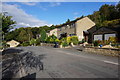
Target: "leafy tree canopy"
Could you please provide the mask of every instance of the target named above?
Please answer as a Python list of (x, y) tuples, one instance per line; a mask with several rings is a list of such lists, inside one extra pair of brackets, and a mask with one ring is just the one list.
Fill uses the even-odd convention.
[(0, 15), (2, 18), (2, 28), (3, 34), (7, 33), (15, 26), (16, 22), (17, 21), (12, 20), (12, 16), (8, 16), (4, 14), (0, 13)]

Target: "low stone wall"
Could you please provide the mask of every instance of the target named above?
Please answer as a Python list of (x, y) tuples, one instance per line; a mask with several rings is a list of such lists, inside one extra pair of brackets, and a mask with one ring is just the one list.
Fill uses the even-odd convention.
[(55, 45), (52, 43), (41, 43), (41, 46), (49, 46), (53, 47)]
[(85, 48), (84, 51), (91, 53), (100, 54), (108, 56), (113, 56), (120, 57), (120, 49), (107, 48)]

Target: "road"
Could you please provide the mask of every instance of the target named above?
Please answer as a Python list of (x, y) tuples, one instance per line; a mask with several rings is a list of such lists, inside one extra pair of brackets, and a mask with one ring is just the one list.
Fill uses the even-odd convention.
[[(26, 67), (22, 67), (22, 72), (16, 75), (17, 76), (26, 76), (26, 74), (28, 78), (30, 74), (32, 76), (30, 77), (41, 78), (118, 78), (118, 58), (116, 57), (105, 56), (96, 54), (87, 53), (83, 51), (78, 51), (74, 49), (65, 49), (46, 47), (37, 46), (35, 47), (32, 46), (28, 47), (18, 47), (14, 49), (18, 49), (23, 50), (17, 54), (21, 54), (26, 53), (25, 56), (27, 55), (27, 57), (21, 57), (22, 61), (21, 62), (23, 66), (28, 66)], [(22, 56), (24, 56), (23, 54)], [(31, 55), (28, 55), (29, 54)]]

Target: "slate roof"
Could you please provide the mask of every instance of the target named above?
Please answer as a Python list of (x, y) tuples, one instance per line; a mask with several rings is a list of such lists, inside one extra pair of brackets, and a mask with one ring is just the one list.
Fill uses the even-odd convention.
[(101, 28), (97, 30), (94, 32), (93, 33), (93, 34), (97, 34), (110, 33), (116, 33), (120, 31), (120, 27), (101, 27)]
[(60, 25), (56, 25), (56, 28), (63, 27), (61, 26), (68, 25), (74, 23), (79, 20), (83, 18), (85, 17), (82, 17), (82, 18), (78, 18), (74, 20), (67, 23), (64, 23)]

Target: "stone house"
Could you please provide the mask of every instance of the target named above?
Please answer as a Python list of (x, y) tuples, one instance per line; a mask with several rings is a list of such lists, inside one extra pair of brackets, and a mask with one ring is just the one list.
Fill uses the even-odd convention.
[(10, 40), (12, 41), (8, 41), (7, 44), (11, 46), (9, 47), (17, 47), (20, 43), (14, 40)]
[(57, 38), (58, 36), (58, 31), (57, 30), (59, 29), (56, 28), (52, 30), (51, 30), (48, 35), (49, 36), (54, 34)]
[(80, 40), (84, 39), (84, 32), (93, 27), (94, 25), (95, 27), (95, 23), (87, 17), (83, 17), (85, 18), (80, 18), (69, 22), (56, 27), (56, 28), (50, 31), (50, 35), (54, 34), (54, 35), (58, 37), (56, 38), (60, 38), (62, 34), (66, 34), (66, 36), (71, 36), (75, 35), (78, 36), (79, 41), (82, 41)]

